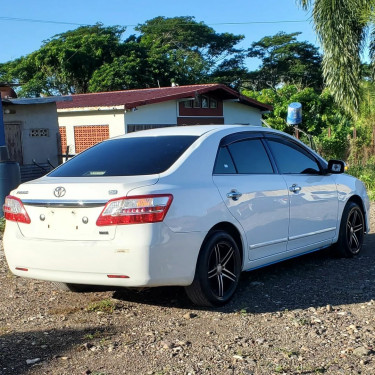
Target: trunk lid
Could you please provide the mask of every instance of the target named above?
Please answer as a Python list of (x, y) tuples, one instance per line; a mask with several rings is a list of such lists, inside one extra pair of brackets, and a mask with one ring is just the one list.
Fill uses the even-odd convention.
[(21, 185), (11, 194), (21, 199), (31, 220), (30, 224), (18, 224), (22, 233), (26, 238), (37, 239), (91, 241), (110, 240), (114, 238), (116, 231), (116, 226), (97, 227), (96, 221), (108, 201), (115, 198), (126, 196), (132, 189), (155, 184), (158, 180), (158, 175), (148, 176), (104, 177), (83, 177), (65, 178), (45, 177)]

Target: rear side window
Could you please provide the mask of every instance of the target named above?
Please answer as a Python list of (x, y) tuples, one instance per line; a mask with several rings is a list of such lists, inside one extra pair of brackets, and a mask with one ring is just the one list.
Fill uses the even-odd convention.
[(112, 176), (126, 176), (158, 174), (166, 170), (173, 165), (176, 161), (198, 137), (194, 136), (159, 136), (157, 137), (140, 137), (115, 139), (103, 142), (94, 146), (78, 155), (55, 170), (51, 172), (48, 176), (53, 177), (89, 177)]
[(214, 174), (269, 174), (274, 172), (267, 153), (260, 139), (245, 139), (220, 148), (218, 154), (214, 170)]
[(242, 141), (233, 143), (228, 146), (229, 150), (231, 154), (239, 174), (268, 174), (273, 173), (273, 169), (270, 161), (266, 151), (262, 143), (259, 139), (249, 139)]
[(214, 174), (236, 174), (236, 170), (231, 157), (227, 148), (228, 147), (220, 147), (219, 150), (216, 161), (214, 170)]

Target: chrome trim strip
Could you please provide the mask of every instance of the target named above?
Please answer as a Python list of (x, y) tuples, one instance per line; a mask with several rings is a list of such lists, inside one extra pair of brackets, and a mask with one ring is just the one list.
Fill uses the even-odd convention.
[(276, 240), (260, 243), (252, 245), (249, 245), (250, 250), (254, 249), (255, 248), (267, 246), (281, 243), (286, 242), (287, 242), (288, 239), (287, 238), (284, 238)]
[(300, 235), (294, 236), (289, 237), (289, 240), (293, 240), (298, 239), (309, 236), (311, 236), (328, 232), (332, 231), (336, 231), (336, 227), (331, 227), (333, 228), (329, 228), (322, 230), (317, 231), (304, 234)]
[(22, 199), (23, 204), (28, 206), (43, 207), (50, 207), (73, 208), (79, 208), (98, 207), (103, 206), (109, 201), (105, 200), (49, 200), (40, 200), (26, 199)]

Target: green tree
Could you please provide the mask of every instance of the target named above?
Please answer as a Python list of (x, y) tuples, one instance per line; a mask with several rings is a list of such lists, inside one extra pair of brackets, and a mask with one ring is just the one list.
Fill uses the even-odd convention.
[[(346, 160), (348, 156), (349, 146), (348, 136), (351, 132), (350, 119), (343, 113), (335, 102), (328, 90), (318, 93), (311, 88), (300, 89), (294, 85), (286, 85), (276, 90), (272, 89), (264, 89), (258, 92), (244, 90), (243, 93), (259, 101), (273, 106), (273, 111), (265, 116), (267, 123), (276, 129), (286, 132), (290, 134), (294, 134), (294, 128), (286, 123), (288, 105), (292, 102), (300, 102), (302, 105), (302, 124), (298, 127), (313, 136), (314, 142), (320, 152), (327, 158), (337, 158)], [(309, 140), (303, 135), (300, 136), (302, 140), (309, 144)]]
[[(316, 31), (321, 43), (324, 52), (323, 57), (323, 74), (327, 85), (331, 91), (335, 99), (343, 108), (347, 113), (358, 114), (360, 108), (361, 92), (360, 84), (361, 80), (361, 61), (360, 56), (367, 44), (366, 38), (368, 29), (373, 23), (372, 10), (375, 4), (374, 0), (299, 0), (298, 2), (305, 9), (311, 9)], [(375, 32), (370, 32), (370, 54), (373, 62), (375, 59)]]
[(114, 58), (111, 62), (105, 63), (96, 70), (94, 72), (89, 82), (89, 92), (110, 91), (141, 88), (146, 87), (152, 80), (152, 72), (147, 64), (148, 52), (146, 48), (140, 46), (134, 35), (125, 41), (122, 50), (122, 55)]
[(244, 59), (245, 61), (245, 56), (241, 53), (242, 54), (237, 54), (233, 57), (222, 62), (213, 70), (208, 79), (212, 82), (222, 83), (232, 87), (237, 90), (241, 90), (240, 89), (248, 79), (249, 74), (248, 70), (245, 66)]
[(121, 56), (123, 47), (120, 39), (125, 29), (119, 26), (105, 27), (99, 23), (93, 26), (84, 26), (55, 36), (44, 42), (40, 49), (26, 56), (2, 65), (0, 69), (3, 73), (0, 79), (9, 82), (24, 83), (19, 94), (23, 96), (30, 96), (79, 93), (84, 93), (88, 91), (90, 79), (95, 71), (104, 64), (112, 62), (115, 57)]
[(201, 22), (195, 21), (193, 17), (176, 17), (172, 18), (158, 17), (136, 27), (137, 35), (132, 35), (124, 41), (120, 40), (125, 29), (119, 26), (105, 27), (101, 24), (81, 27), (55, 36), (44, 42), (40, 49), (28, 55), (5, 64), (0, 64), (0, 81), (22, 83), (22, 87), (19, 91), (20, 96), (31, 96), (79, 93), (160, 86), (169, 86), (173, 81), (181, 85), (212, 81), (224, 81), (235, 86), (239, 80), (238, 75), (247, 73), (243, 63), (244, 51), (235, 48), (236, 44), (243, 39), (243, 35), (236, 35), (229, 33), (217, 33), (210, 27)]
[(298, 32), (288, 34), (283, 32), (280, 32), (273, 36), (267, 36), (252, 44), (248, 51), (248, 56), (252, 58), (259, 58), (262, 62), (259, 69), (250, 73), (250, 86), (256, 91), (266, 88), (271, 88), (275, 89), (282, 84), (287, 85), (297, 85), (300, 87), (312, 87), (322, 91), (322, 78), (321, 63), (322, 59), (317, 48), (313, 45), (307, 42), (299, 42), (296, 37), (302, 33)]
[(218, 64), (224, 64), (236, 54), (237, 58), (244, 51), (234, 48), (244, 37), (243, 35), (236, 35), (229, 33), (216, 33), (213, 29), (202, 22), (198, 22), (192, 17), (185, 16), (172, 18), (158, 17), (137, 26), (136, 30), (140, 33), (139, 44), (148, 50), (147, 62), (152, 73), (154, 81), (149, 83), (153, 85), (158, 83), (163, 86), (169, 86), (172, 80), (179, 84), (191, 84), (206, 81), (213, 72), (218, 73)]

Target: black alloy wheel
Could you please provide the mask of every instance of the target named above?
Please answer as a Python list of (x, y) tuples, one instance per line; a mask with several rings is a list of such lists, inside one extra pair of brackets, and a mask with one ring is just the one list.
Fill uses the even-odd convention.
[(237, 244), (230, 235), (222, 231), (218, 231), (212, 233), (203, 245), (198, 260), (196, 271), (195, 278), (192, 284), (185, 288), (188, 296), (193, 303), (202, 306), (221, 306), (228, 302), (232, 297), (237, 287), (241, 270), (241, 259), (239, 250)]
[(359, 254), (362, 248), (364, 238), (365, 228), (365, 223), (363, 214), (361, 209), (356, 203), (352, 202), (348, 202), (343, 212), (340, 228), (339, 237), (337, 244), (335, 244), (334, 248), (337, 254), (340, 256), (349, 258)]
[(354, 255), (358, 254), (360, 251), (362, 246), (364, 234), (364, 222), (362, 213), (359, 207), (355, 207), (350, 211), (347, 219), (346, 230), (346, 234), (347, 246), (350, 252)]

